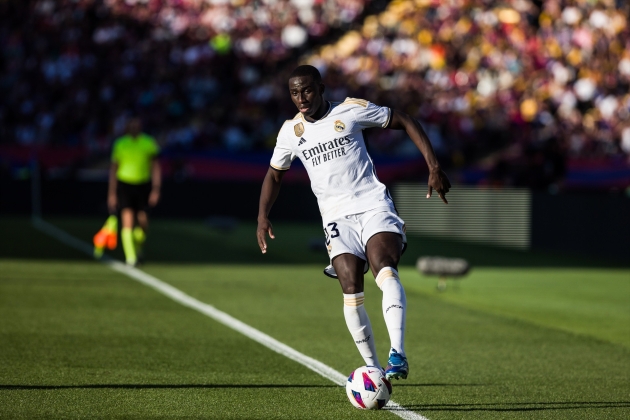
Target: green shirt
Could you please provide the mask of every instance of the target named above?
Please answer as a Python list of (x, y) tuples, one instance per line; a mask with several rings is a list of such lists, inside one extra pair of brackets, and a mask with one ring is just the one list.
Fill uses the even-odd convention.
[(117, 139), (114, 143), (112, 154), (112, 161), (118, 164), (117, 175), (117, 179), (123, 182), (131, 184), (141, 184), (150, 181), (151, 177), (151, 170), (152, 162), (159, 152), (159, 148), (154, 138), (146, 134), (142, 133), (135, 138), (128, 134)]

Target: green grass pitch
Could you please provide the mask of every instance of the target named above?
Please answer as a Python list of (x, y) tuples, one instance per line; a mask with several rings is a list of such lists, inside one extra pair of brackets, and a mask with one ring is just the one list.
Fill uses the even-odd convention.
[[(331, 419), (396, 418), (392, 413), (356, 411), (348, 402), (343, 388), (203, 315), (185, 307), (33, 229), (26, 218), (0, 218), (0, 418), (114, 418)], [(409, 380), (394, 382), (394, 401), (431, 419), (630, 419), (630, 268), (624, 264), (539, 253), (522, 252), (422, 238), (411, 238), (400, 270), (408, 301), (406, 348), (411, 368)], [(199, 221), (156, 220), (151, 228), (144, 271), (264, 332), (299, 351), (347, 374), (362, 363), (343, 321), (341, 292), (337, 283), (320, 273), (327, 262), (325, 251), (310, 251), (309, 242), (324, 239), (320, 226), (278, 223), (268, 255), (262, 256), (256, 246), (253, 224), (243, 223), (232, 231), (218, 231)], [(436, 291), (436, 278), (422, 277), (412, 266), (419, 255), (442, 255), (468, 258), (474, 266), (469, 276), (458, 282), (450, 281), (445, 292)], [(380, 310), (380, 294), (371, 275), (366, 275), (366, 304), (374, 327), (380, 357), (384, 363), (389, 342)], [(51, 222), (88, 243), (102, 220), (60, 219)], [(112, 254), (121, 258), (120, 248)]]

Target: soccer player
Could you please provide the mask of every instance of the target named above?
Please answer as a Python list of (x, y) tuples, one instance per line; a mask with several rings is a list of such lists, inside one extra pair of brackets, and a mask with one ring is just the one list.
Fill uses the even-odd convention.
[(161, 171), (157, 156), (159, 152), (159, 148), (154, 138), (142, 132), (142, 123), (138, 118), (134, 118), (129, 121), (126, 134), (116, 140), (113, 145), (112, 158), (110, 170), (108, 194), (108, 208), (113, 215), (120, 208), (122, 225), (121, 234), (121, 239), (127, 265), (136, 266), (141, 249), (146, 237), (148, 226), (147, 208), (155, 206), (159, 202), (161, 185)]
[(410, 116), (397, 110), (379, 106), (362, 99), (347, 98), (342, 103), (323, 100), (324, 87), (319, 70), (304, 64), (293, 71), (288, 81), (289, 93), (299, 112), (293, 119), (286, 121), (280, 130), (268, 171), (262, 185), (258, 215), (257, 240), (263, 255), (267, 252), (266, 235), (275, 238), (268, 215), (278, 195), (283, 176), (297, 156), (302, 162), (308, 173), (321, 213), (331, 265), (324, 270), (326, 274), (338, 278), (344, 295), (344, 315), (347, 326), (366, 365), (382, 368), (375, 351), (375, 343), (369, 318), (364, 307), (364, 275), (367, 271), (368, 264), (382, 293), (382, 308), (391, 343), (385, 375), (388, 379), (406, 379), (409, 371), (404, 345), (406, 297), (398, 275), (397, 266), (406, 243), (404, 223), (397, 213), (387, 188), (378, 180), (361, 131), (369, 127), (404, 129), (424, 156), (429, 168), (427, 199), (436, 191), (443, 202), (447, 203), (445, 196), (451, 185), (446, 175), (441, 169), (429, 140), (420, 124)]

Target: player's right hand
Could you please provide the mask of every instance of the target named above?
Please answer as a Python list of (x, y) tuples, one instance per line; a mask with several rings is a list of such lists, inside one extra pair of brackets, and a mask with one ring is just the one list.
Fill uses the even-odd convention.
[(109, 194), (108, 197), (108, 208), (111, 214), (115, 214), (117, 210), (117, 198), (116, 194)]
[(271, 223), (268, 218), (263, 218), (258, 220), (257, 237), (258, 243), (262, 253), (265, 254), (267, 251), (266, 235), (268, 234), (271, 239), (276, 239), (273, 233), (273, 229)]

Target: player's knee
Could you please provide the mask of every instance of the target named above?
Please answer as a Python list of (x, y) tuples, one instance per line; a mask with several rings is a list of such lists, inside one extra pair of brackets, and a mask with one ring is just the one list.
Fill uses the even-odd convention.
[(380, 258), (375, 261), (370, 261), (370, 266), (372, 270), (374, 276), (377, 277), (380, 272), (386, 268), (392, 268), (397, 271), (397, 267), (399, 260), (398, 258), (389, 257), (385, 256), (385, 257)]
[(399, 275), (397, 269), (392, 266), (386, 266), (379, 270), (375, 275), (375, 279), (377, 286), (383, 290), (383, 286), (385, 282), (391, 279), (396, 282), (400, 282)]
[(354, 294), (363, 292), (364, 290), (363, 282), (354, 279), (348, 278), (339, 277), (340, 286), (341, 286), (343, 293), (348, 294)]
[(134, 223), (134, 213), (132, 209), (128, 208), (125, 208), (121, 210), (122, 227), (127, 228), (132, 228)]
[(356, 276), (354, 272), (343, 267), (337, 272), (341, 288), (345, 294), (351, 294), (360, 293), (364, 291), (363, 283), (363, 279)]

